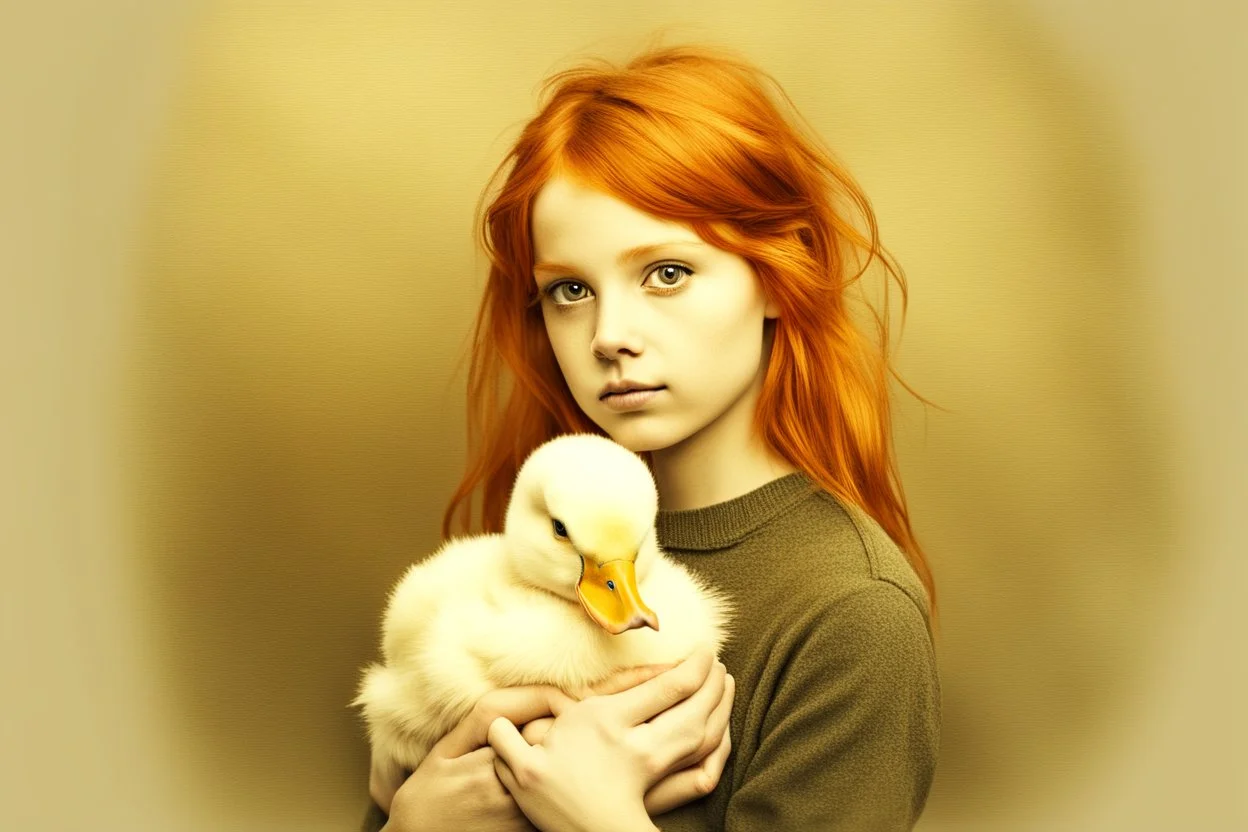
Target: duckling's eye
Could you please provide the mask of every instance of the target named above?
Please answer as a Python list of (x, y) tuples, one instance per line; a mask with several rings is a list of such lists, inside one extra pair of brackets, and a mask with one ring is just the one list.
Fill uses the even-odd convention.
[(552, 523), (555, 535), (561, 538), (567, 538), (568, 534), (566, 528), (562, 522), (557, 519), (553, 519)]
[(612, 580), (608, 580), (607, 582), (607, 586), (609, 590), (614, 591), (615, 587), (614, 581)]

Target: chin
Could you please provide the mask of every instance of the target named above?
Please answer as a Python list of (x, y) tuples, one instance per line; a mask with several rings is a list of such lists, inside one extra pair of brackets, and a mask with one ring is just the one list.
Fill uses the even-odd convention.
[(613, 441), (635, 453), (640, 453), (665, 450), (689, 438), (687, 433), (683, 433), (669, 424), (665, 425), (656, 420), (646, 420), (640, 419), (628, 420), (613, 419), (601, 421), (597, 423)]

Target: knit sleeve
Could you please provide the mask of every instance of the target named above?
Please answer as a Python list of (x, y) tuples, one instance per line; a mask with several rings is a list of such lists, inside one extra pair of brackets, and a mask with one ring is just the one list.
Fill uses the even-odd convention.
[(934, 652), (922, 613), (906, 593), (891, 583), (877, 580), (808, 619), (804, 638), (794, 640), (761, 726), (758, 746), (726, 807), (726, 831), (801, 830), (880, 832), (912, 829), (922, 811), (934, 774), (939, 741), (940, 691)]

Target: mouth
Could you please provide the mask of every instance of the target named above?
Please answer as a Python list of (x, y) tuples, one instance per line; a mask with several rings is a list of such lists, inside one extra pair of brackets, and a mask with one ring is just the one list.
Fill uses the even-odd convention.
[(643, 388), (639, 387), (625, 391), (604, 393), (599, 400), (603, 406), (612, 411), (619, 413), (642, 412), (649, 412), (653, 403), (660, 397), (666, 387)]
[(629, 384), (629, 385), (616, 386), (610, 385), (599, 394), (599, 400), (606, 400), (616, 396), (623, 396), (634, 393), (652, 392), (666, 389), (665, 385), (654, 386), (650, 386)]

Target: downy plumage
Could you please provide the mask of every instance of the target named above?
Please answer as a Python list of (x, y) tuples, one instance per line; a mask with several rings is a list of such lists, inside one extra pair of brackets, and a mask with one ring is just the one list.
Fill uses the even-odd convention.
[(534, 451), (519, 470), (502, 532), (449, 540), (434, 554), (410, 567), (390, 595), (382, 626), (382, 663), (366, 667), (357, 700), (368, 725), (375, 767), (401, 783), (402, 769), (415, 770), (433, 744), (457, 724), (486, 692), (501, 687), (547, 683), (572, 692), (626, 667), (681, 661), (706, 644), (718, 654), (728, 636), (729, 600), (660, 552), (655, 535), (657, 493), (651, 472), (639, 457), (602, 435), (574, 434), (554, 438)]

